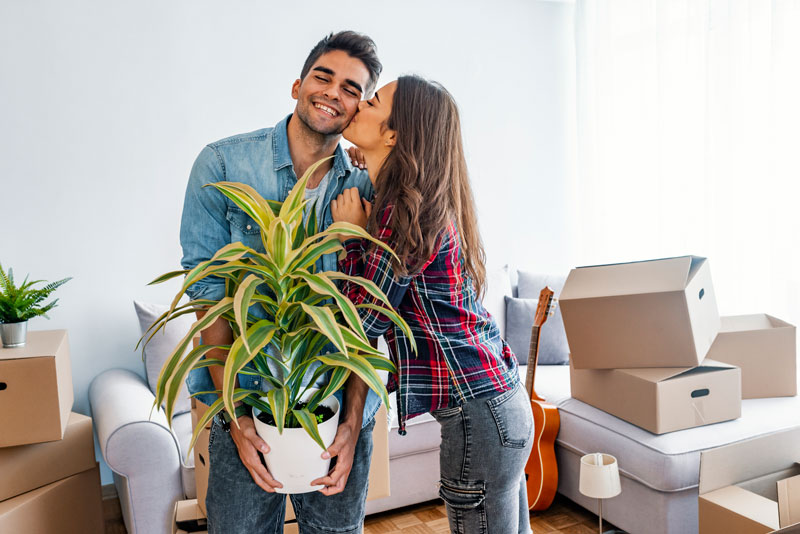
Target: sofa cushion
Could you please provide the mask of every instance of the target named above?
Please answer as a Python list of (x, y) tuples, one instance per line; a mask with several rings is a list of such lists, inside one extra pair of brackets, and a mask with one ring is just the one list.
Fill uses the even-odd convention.
[[(531, 333), (538, 303), (538, 299), (506, 297), (506, 340), (518, 359), (521, 365), (526, 365), (528, 361)], [(563, 329), (563, 322), (559, 325), (557, 320), (561, 318), (554, 315), (543, 326), (540, 331), (538, 361), (539, 365), (563, 365), (569, 363), (569, 350), (565, 333)]]
[(618, 458), (621, 473), (657, 491), (674, 492), (696, 487), (699, 480), (700, 453), (705, 450), (790, 428), (800, 426), (800, 397), (742, 400), (742, 415), (739, 419), (658, 435), (649, 432), (596, 408), (570, 397), (569, 366), (550, 366), (537, 369), (536, 392), (559, 408), (560, 422), (557, 444), (580, 455), (593, 452), (605, 452)]
[[(165, 328), (152, 337), (144, 350), (146, 376), (150, 390), (155, 394), (158, 377), (165, 361), (170, 354), (189, 330), (195, 319), (194, 314), (186, 314), (168, 322)], [(140, 325), (142, 335), (164, 312), (168, 311), (168, 306), (134, 301), (134, 305)], [(191, 411), (190, 398), (185, 383), (178, 396), (175, 408), (174, 415)]]

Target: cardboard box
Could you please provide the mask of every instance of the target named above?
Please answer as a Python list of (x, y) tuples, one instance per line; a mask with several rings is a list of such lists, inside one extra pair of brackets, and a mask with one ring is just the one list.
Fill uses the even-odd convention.
[(736, 365), (742, 369), (742, 399), (790, 396), (797, 395), (796, 329), (793, 325), (766, 314), (730, 316), (721, 318), (721, 329), (710, 349), (708, 357), (715, 360)]
[[(209, 532), (204, 528), (206, 525), (206, 514), (199, 508), (197, 499), (181, 501), (175, 502), (175, 509), (172, 534), (206, 534)], [(284, 527), (284, 534), (299, 534), (299, 529), (296, 521), (287, 521)]]
[(4, 501), (0, 502), (0, 533), (47, 534), (104, 534), (104, 526), (99, 469), (96, 463), (91, 469)]
[(800, 525), (791, 526), (781, 522), (780, 511), (800, 506), (800, 496), (789, 483), (783, 483), (783, 496), (779, 492), (779, 482), (800, 474), (800, 464), (796, 463), (800, 456), (800, 427), (743, 441), (701, 452), (699, 491), (699, 534), (758, 534), (775, 532), (786, 533), (800, 531)]
[(571, 361), (576, 369), (593, 369), (656, 367), (694, 367), (703, 361), (720, 327), (720, 321), (708, 262), (705, 258), (687, 256), (659, 260), (575, 268), (570, 272), (559, 298), (559, 303), (571, 353)]
[[(373, 432), (373, 450), (368, 478), (369, 482), (367, 500), (389, 497), (390, 493), (389, 454), (388, 436), (389, 428), (386, 408), (382, 405), (376, 414), (375, 419), (376, 423)], [(197, 502), (204, 515), (207, 513), (205, 506), (205, 499), (207, 494), (209, 467), (208, 446), (211, 426), (210, 424), (200, 433), (193, 452), (195, 461), (195, 479), (197, 491)], [(194, 429), (202, 413), (209, 407), (193, 397), (192, 402), (192, 428)], [(287, 499), (286, 516), (287, 521), (295, 518), (294, 512), (289, 499)]]
[(587, 369), (570, 368), (571, 396), (656, 434), (660, 434), (738, 418), (741, 414), (740, 370), (732, 365), (706, 360), (700, 366), (685, 368)]
[(0, 412), (0, 447), (4, 447), (62, 439), (73, 404), (73, 388), (67, 334), (67, 330), (29, 331), (26, 346), (18, 348), (0, 348), (0, 406), (4, 407)]
[(91, 418), (72, 412), (62, 440), (41, 443), (0, 448), (0, 501), (16, 496), (84, 471), (92, 469), (96, 463), (95, 459)]

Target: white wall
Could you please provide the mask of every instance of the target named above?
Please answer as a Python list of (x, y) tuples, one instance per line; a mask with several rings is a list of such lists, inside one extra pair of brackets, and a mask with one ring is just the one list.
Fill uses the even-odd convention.
[[(143, 374), (140, 356), (132, 350), (139, 336), (132, 300), (167, 301), (177, 286), (145, 287), (157, 275), (180, 267), (178, 233), (184, 188), (192, 162), (204, 144), (226, 136), (272, 125), (291, 111), (290, 87), (311, 47), (328, 31), (354, 28), (375, 38), (385, 68), (383, 81), (411, 71), (439, 80), (455, 95), (462, 111), (463, 130), (490, 265), (509, 262), (542, 270), (564, 270), (571, 265), (565, 243), (566, 208), (565, 185), (571, 170), (574, 81), (572, 4), (524, 0), (495, 1), (319, 2), (286, 3), (243, 1), (102, 2), (45, 0), (24, 2), (3, 1), (0, 28), (0, 262), (18, 273), (51, 280), (67, 276), (75, 278), (56, 293), (61, 300), (50, 321), (36, 319), (30, 329), (67, 328), (70, 336), (76, 411), (88, 413), (87, 390), (92, 378), (107, 368), (124, 367)], [(109, 469), (103, 466), (103, 484), (111, 483)]]

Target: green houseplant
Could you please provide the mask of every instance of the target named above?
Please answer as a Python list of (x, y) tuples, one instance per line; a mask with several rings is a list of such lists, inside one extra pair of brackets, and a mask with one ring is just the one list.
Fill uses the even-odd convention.
[(69, 281), (71, 277), (49, 283), (37, 289), (34, 285), (47, 282), (43, 280), (28, 281), (28, 275), (19, 287), (15, 285), (13, 273), (13, 269), (9, 268), (7, 274), (0, 263), (0, 337), (2, 337), (4, 347), (20, 347), (26, 344), (27, 320), (40, 316), (48, 318), (46, 314), (57, 305), (58, 298), (46, 304), (42, 304), (57, 288)]
[[(211, 184), (255, 221), (261, 227), (261, 239), (265, 252), (261, 253), (238, 242), (224, 246), (209, 260), (188, 271), (174, 271), (161, 276), (151, 283), (159, 283), (183, 275), (184, 282), (168, 309), (141, 338), (149, 340), (169, 321), (184, 314), (206, 311), (202, 319), (196, 321), (166, 361), (159, 376), (154, 407), (164, 404), (167, 418), (171, 422), (177, 395), (189, 372), (198, 367), (224, 365), (224, 382), (218, 398), (200, 419), (193, 433), (190, 449), (194, 444), (201, 430), (220, 410), (226, 410), (235, 419), (234, 403), (241, 401), (272, 418), (279, 434), (289, 427), (301, 427), (323, 450), (326, 446), (318, 430), (318, 408), (355, 373), (388, 404), (388, 395), (377, 370), (395, 371), (394, 365), (370, 345), (358, 313), (358, 308), (377, 309), (401, 328), (413, 342), (408, 325), (392, 308), (385, 295), (371, 281), (337, 272), (317, 272), (316, 261), (323, 255), (343, 250), (338, 238), (339, 234), (367, 239), (390, 251), (388, 246), (370, 236), (363, 228), (347, 223), (335, 223), (318, 233), (314, 210), (303, 223), (305, 185), (311, 175), (325, 159), (311, 167), (297, 183), (283, 203), (265, 200), (249, 185), (231, 182)], [(221, 301), (195, 300), (178, 307), (178, 302), (189, 286), (210, 275), (225, 278), (226, 295)], [(200, 345), (187, 352), (194, 337), (220, 317), (228, 321), (234, 333), (231, 346)], [(364, 287), (380, 304), (364, 303), (356, 306), (338, 290), (335, 280), (349, 280)], [(268, 392), (235, 388), (238, 373), (258, 374), (271, 388)], [(203, 357), (214, 348), (228, 350), (226, 361)], [(312, 385), (325, 373), (331, 373), (327, 385), (315, 390)], [(323, 348), (330, 343), (336, 348), (334, 352), (322, 354)]]

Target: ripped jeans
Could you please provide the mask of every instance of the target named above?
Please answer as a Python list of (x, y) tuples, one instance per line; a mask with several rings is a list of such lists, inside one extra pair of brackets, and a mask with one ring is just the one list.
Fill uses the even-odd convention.
[(513, 389), (495, 396), (472, 399), (461, 405), (433, 411), (432, 415), (441, 425), (442, 444), (440, 450), (440, 495), (446, 504), (451, 534), (529, 534), (531, 530), (527, 502), (524, 468), (529, 457), (533, 440), (533, 419), (529, 401), (523, 386), (519, 385)]

